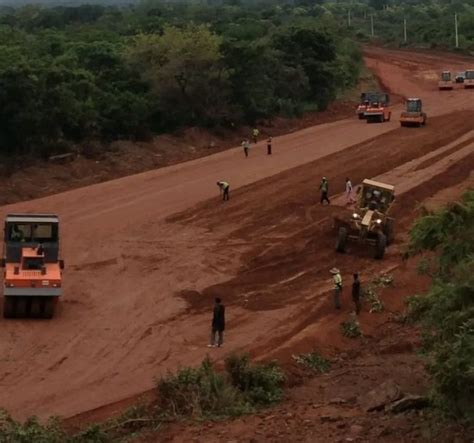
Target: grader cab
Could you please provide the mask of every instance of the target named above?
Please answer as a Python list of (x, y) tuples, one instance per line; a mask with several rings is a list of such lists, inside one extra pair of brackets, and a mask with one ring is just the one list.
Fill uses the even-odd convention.
[(347, 244), (351, 241), (357, 242), (363, 244), (368, 244), (375, 247), (374, 258), (381, 259), (384, 257), (386, 246), (393, 241), (393, 229), (394, 219), (388, 216), (391, 207), (394, 199), (394, 186), (371, 180), (365, 179), (359, 191), (359, 195), (356, 209), (344, 217), (336, 217), (334, 225), (337, 233), (336, 251), (340, 253), (346, 252)]

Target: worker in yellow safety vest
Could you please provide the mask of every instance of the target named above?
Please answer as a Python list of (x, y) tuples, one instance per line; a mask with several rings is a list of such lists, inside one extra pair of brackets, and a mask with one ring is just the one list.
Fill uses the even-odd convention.
[(256, 128), (254, 128), (253, 131), (253, 138), (255, 145), (257, 142), (259, 134), (259, 130)]
[(225, 201), (229, 200), (230, 196), (229, 194), (230, 188), (230, 184), (224, 181), (219, 181), (218, 180), (217, 185), (220, 189), (223, 195), (223, 201)]
[(330, 271), (331, 274), (333, 274), (334, 290), (334, 298), (335, 308), (337, 309), (341, 309), (340, 296), (341, 298), (342, 288), (342, 278), (339, 269), (333, 267)]

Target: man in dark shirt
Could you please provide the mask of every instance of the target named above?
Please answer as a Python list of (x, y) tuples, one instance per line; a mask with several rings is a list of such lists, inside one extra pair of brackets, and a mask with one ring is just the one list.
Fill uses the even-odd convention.
[(360, 281), (356, 272), (353, 276), (354, 280), (352, 286), (352, 298), (354, 302), (356, 310), (356, 314), (358, 315), (359, 314), (361, 309), (360, 296)]
[[(209, 343), (208, 347), (221, 347), (223, 344), (223, 338), (225, 327), (225, 307), (222, 303), (220, 298), (216, 298), (214, 307), (212, 323), (210, 345)], [(218, 338), (216, 343), (216, 334)]]

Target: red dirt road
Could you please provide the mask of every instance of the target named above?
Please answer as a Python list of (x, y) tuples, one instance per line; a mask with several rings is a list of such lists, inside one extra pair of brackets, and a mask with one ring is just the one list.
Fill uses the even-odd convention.
[[(62, 219), (63, 251), (66, 261), (65, 294), (56, 318), (51, 321), (0, 320), (0, 371), (1, 405), (20, 418), (33, 414), (44, 417), (54, 414), (71, 416), (151, 389), (154, 377), (179, 366), (197, 364), (207, 353), (210, 302), (215, 294), (221, 294), (228, 306), (228, 338), (224, 349), (213, 351), (218, 358), (233, 350), (249, 350), (257, 357), (288, 354), (288, 347), (312, 333), (324, 337), (325, 324), (336, 319), (326, 293), (330, 286), (327, 270), (337, 264), (346, 274), (355, 268), (374, 273), (396, 264), (399, 243), (390, 248), (386, 261), (376, 264), (367, 253), (353, 250), (353, 255), (335, 256), (329, 216), (339, 209), (315, 206), (317, 184), (321, 175), (329, 176), (333, 192), (341, 191), (346, 174), (356, 181), (386, 173), (403, 192), (398, 201), (404, 202), (396, 210), (402, 229), (414, 215), (414, 206), (444, 187), (462, 182), (473, 169), (472, 123), (474, 115), (474, 91), (457, 90), (440, 95), (428, 74), (460, 63), (459, 57), (440, 60), (429, 55), (371, 49), (367, 54), (367, 62), (392, 91), (404, 96), (421, 95), (427, 107), (429, 125), (422, 129), (398, 128), (397, 117), (389, 123), (368, 125), (353, 118), (310, 128), (274, 139), (274, 156), (267, 157), (261, 144), (245, 159), (240, 148), (193, 161), (33, 201), (1, 208), (1, 215), (15, 211), (56, 212)], [(218, 201), (216, 181), (222, 179), (231, 182), (231, 201), (224, 206)], [(332, 353), (339, 344), (327, 336), (326, 349)]]

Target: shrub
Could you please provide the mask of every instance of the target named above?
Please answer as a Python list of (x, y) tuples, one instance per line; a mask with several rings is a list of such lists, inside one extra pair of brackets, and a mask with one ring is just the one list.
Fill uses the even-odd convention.
[(352, 316), (349, 320), (342, 323), (341, 324), (341, 330), (344, 336), (348, 337), (349, 338), (357, 338), (362, 336), (362, 332), (358, 321), (355, 317), (356, 316)]
[(182, 368), (174, 375), (169, 375), (158, 381), (159, 407), (164, 414), (174, 416), (188, 416), (196, 418), (234, 416), (250, 412), (252, 408), (242, 394), (229, 383), (224, 374), (219, 374), (213, 369), (211, 361), (206, 358), (198, 368)]
[(232, 385), (239, 389), (250, 403), (256, 406), (272, 404), (280, 400), (283, 394), (282, 387), (285, 380), (284, 372), (273, 362), (261, 364), (250, 365), (248, 355), (241, 356), (233, 355), (225, 359), (226, 369), (231, 378)]
[(308, 354), (293, 355), (292, 357), (296, 362), (298, 364), (304, 367), (313, 371), (313, 372), (324, 373), (329, 371), (331, 366), (329, 361), (321, 356), (316, 352), (306, 353)]
[(416, 296), (408, 299), (408, 313), (410, 319), (420, 321), (423, 326), (423, 341), (427, 362), (427, 367), (433, 378), (432, 396), (435, 404), (452, 416), (474, 422), (474, 192), (470, 191), (463, 196), (462, 201), (449, 204), (445, 209), (417, 220), (412, 228), (410, 250), (416, 252), (430, 250), (436, 252), (434, 279), (427, 296)]

